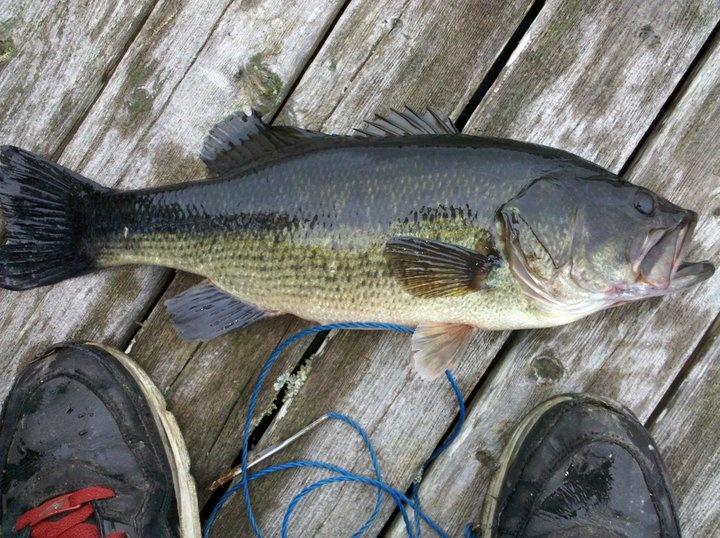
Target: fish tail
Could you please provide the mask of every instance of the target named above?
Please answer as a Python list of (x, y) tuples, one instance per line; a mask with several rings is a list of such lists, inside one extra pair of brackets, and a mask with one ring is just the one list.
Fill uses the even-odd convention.
[(55, 163), (16, 147), (4, 146), (0, 148), (0, 206), (5, 220), (4, 239), (6, 244), (0, 246), (0, 287), (13, 290), (23, 290), (47, 285), (90, 272), (97, 267), (92, 254), (91, 234), (87, 233), (92, 223), (91, 209), (100, 194), (109, 190)]

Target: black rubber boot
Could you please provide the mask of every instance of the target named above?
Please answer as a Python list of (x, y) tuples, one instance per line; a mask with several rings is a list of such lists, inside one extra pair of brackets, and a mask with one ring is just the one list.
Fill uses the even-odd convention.
[(680, 537), (680, 530), (675, 510), (675, 502), (666, 469), (649, 434), (630, 411), (610, 401), (580, 394), (567, 394), (548, 400), (529, 413), (517, 428), (502, 455), (499, 469), (489, 488), (483, 509), (482, 536), (491, 537)]
[(38, 536), (121, 536), (140, 537), (181, 536), (194, 537), (200, 535), (195, 486), (189, 472), (189, 460), (183, 440), (174, 418), (166, 409), (163, 397), (145, 373), (123, 353), (94, 344), (58, 345), (26, 368), (18, 378), (4, 407), (0, 443), (2, 536), (27, 535)]

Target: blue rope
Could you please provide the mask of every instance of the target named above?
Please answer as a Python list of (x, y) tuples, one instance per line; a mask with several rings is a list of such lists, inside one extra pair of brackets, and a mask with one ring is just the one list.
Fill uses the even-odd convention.
[(420, 480), (427, 469), (434, 460), (439, 456), (452, 444), (459, 434), (465, 419), (465, 407), (461, 392), (450, 370), (446, 370), (445, 374), (449, 381), (455, 394), (459, 409), (459, 413), (457, 422), (452, 432), (442, 444), (436, 448), (423, 465), (419, 474), (412, 486), (411, 493), (417, 508), (414, 512), (415, 516), (415, 526), (418, 538), (421, 536), (420, 521), (421, 508), (419, 496), (419, 492)]
[[(354, 429), (361, 437), (370, 456), (374, 471), (375, 478), (366, 477), (327, 463), (312, 461), (296, 461), (269, 467), (248, 476), (248, 460), (250, 427), (262, 386), (272, 366), (284, 349), (305, 336), (335, 329), (378, 329), (398, 331), (412, 335), (413, 329), (396, 325), (383, 323), (340, 323), (309, 328), (298, 333), (282, 342), (271, 355), (261, 371), (252, 394), (243, 431), (243, 440), (241, 458), (241, 477), (239, 482), (229, 489), (217, 503), (207, 520), (204, 533), (205, 538), (209, 537), (210, 531), (221, 508), (238, 490), (242, 490), (249, 524), (257, 537), (262, 538), (263, 535), (255, 519), (250, 500), (249, 483), (270, 473), (290, 469), (310, 467), (324, 469), (332, 472), (337, 475), (317, 481), (304, 489), (292, 499), (283, 518), (282, 537), (286, 538), (291, 515), (301, 500), (314, 491), (324, 486), (335, 483), (353, 482), (366, 484), (378, 489), (378, 498), (373, 512), (368, 519), (351, 537), (358, 538), (368, 530), (380, 512), (384, 495), (389, 495), (398, 507), (410, 538), (421, 538), (420, 521), (425, 522), (439, 537), (446, 538), (447, 534), (421, 510), (418, 492), (419, 488), (418, 480), (413, 484), (410, 499), (402, 492), (386, 484), (382, 480), (378, 458), (371, 441), (363, 428), (347, 416), (332, 412), (328, 413), (328, 417), (345, 423)], [(465, 406), (460, 390), (448, 369), (445, 373), (455, 393), (460, 410), (457, 423), (452, 433), (431, 455), (422, 467), (420, 477), (428, 467), (454, 440), (460, 432), (465, 416)], [(408, 507), (414, 511), (414, 531), (407, 512)], [(465, 536), (472, 537), (469, 525)]]
[[(350, 418), (344, 415), (332, 412), (328, 412), (328, 417), (345, 422), (358, 432), (366, 446), (372, 462), (376, 478), (378, 482), (382, 482), (379, 460), (375, 450), (369, 437), (362, 427)], [(378, 488), (378, 495), (375, 507), (373, 512), (364, 525), (352, 535), (352, 538), (358, 538), (367, 531), (378, 515), (382, 506), (383, 494), (382, 489)], [(283, 524), (283, 533), (286, 534), (286, 525), (285, 521), (289, 520), (291, 509), (295, 500), (294, 498), (286, 512), (287, 517)], [(300, 500), (300, 494), (295, 498)]]

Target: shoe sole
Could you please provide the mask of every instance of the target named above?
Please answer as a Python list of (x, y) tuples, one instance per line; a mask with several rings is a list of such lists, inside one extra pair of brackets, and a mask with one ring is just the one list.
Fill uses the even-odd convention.
[(510, 439), (503, 450), (500, 457), (500, 465), (493, 476), (488, 488), (483, 505), (480, 524), (481, 536), (487, 538), (495, 536), (493, 529), (493, 522), (497, 507), (497, 502), (502, 486), (503, 480), (512, 461), (514, 461), (518, 451), (529, 433), (540, 417), (554, 407), (561, 403), (581, 398), (601, 403), (622, 414), (632, 413), (626, 408), (616, 403), (601, 397), (576, 394), (563, 394), (554, 397), (540, 404), (527, 414), (515, 429)]
[(201, 538), (201, 530), (195, 482), (190, 472), (190, 457), (181, 431), (173, 414), (169, 411), (164, 397), (158, 388), (143, 369), (131, 358), (118, 350), (93, 342), (87, 342), (88, 345), (101, 349), (116, 358), (133, 377), (145, 396), (150, 408), (157, 427), (161, 435), (164, 447), (172, 470), (176, 496), (178, 503), (181, 536), (185, 538)]

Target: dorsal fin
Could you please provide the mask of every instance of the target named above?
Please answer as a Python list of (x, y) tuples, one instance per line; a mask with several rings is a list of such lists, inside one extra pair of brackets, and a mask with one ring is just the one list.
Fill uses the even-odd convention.
[(358, 133), (367, 136), (385, 137), (390, 136), (427, 135), (437, 134), (441, 135), (460, 134), (449, 118), (443, 118), (428, 108), (422, 117), (411, 108), (407, 107), (401, 113), (393, 108), (387, 118), (377, 115), (375, 119), (367, 122), (367, 126), (362, 129), (357, 129)]
[(235, 112), (211, 129), (204, 142), (200, 156), (213, 175), (225, 174), (276, 157), (281, 153), (285, 155), (289, 152), (299, 150), (305, 145), (323, 140), (333, 140), (339, 137), (288, 126), (271, 126), (264, 123), (258, 112), (253, 110), (249, 116), (243, 112)]

